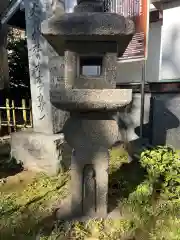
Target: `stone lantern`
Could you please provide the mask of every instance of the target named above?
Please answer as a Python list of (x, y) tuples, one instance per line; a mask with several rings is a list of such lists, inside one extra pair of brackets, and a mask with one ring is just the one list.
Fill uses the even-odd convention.
[[(65, 56), (65, 68), (64, 89), (51, 89), (51, 102), (56, 107), (70, 112), (70, 117), (66, 122), (63, 130), (67, 143), (74, 149), (71, 164), (71, 198), (70, 205), (62, 208), (60, 212), (66, 219), (106, 218), (108, 213), (107, 208), (108, 180), (108, 171), (109, 155), (108, 149), (118, 140), (119, 132), (117, 122), (113, 119), (113, 115), (132, 101), (132, 90), (128, 89), (116, 89), (116, 71), (117, 57), (123, 54), (134, 33), (134, 23), (115, 13), (104, 12), (104, 1), (100, 0), (89, 1), (85, 0), (78, 0), (73, 13), (65, 13), (61, 11), (51, 18), (43, 22), (42, 27), (42, 32), (45, 37), (58, 53)], [(67, 209), (67, 213), (62, 213), (63, 209)]]

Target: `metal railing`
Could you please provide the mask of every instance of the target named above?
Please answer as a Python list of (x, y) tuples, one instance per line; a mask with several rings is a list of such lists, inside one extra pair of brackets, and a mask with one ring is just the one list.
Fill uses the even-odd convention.
[[(21, 106), (16, 106), (14, 100), (11, 100), (7, 98), (5, 102), (5, 106), (0, 106), (0, 135), (5, 131), (5, 135), (9, 135), (11, 132), (15, 132), (19, 129), (26, 128), (33, 128), (32, 115), (31, 100), (22, 99), (21, 102)], [(3, 130), (4, 127), (5, 130)]]

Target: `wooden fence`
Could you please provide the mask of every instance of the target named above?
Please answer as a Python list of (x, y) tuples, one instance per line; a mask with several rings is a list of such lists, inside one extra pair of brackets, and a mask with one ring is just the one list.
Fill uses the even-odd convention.
[(11, 100), (7, 98), (5, 101), (5, 106), (0, 106), (0, 136), (9, 135), (10, 135), (11, 132), (15, 132), (23, 128), (31, 128), (33, 125), (32, 119), (32, 115), (31, 100), (22, 99), (21, 101), (16, 104), (15, 100)]

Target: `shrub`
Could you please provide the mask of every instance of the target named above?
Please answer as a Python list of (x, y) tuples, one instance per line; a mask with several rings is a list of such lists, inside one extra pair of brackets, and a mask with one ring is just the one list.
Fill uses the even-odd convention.
[(180, 157), (179, 152), (170, 147), (158, 146), (157, 147), (151, 150), (147, 150), (142, 153), (141, 156), (140, 161), (141, 165), (145, 168), (148, 174), (147, 178), (152, 185), (155, 190), (160, 193), (163, 198), (168, 199), (178, 199), (180, 196)]

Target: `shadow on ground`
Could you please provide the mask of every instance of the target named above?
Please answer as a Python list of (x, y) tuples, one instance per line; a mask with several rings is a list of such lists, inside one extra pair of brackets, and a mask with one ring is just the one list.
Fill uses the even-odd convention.
[(10, 138), (8, 137), (5, 138), (0, 140), (0, 181), (4, 181), (7, 177), (16, 175), (22, 171), (23, 171), (23, 168), (21, 164), (17, 164), (15, 160), (16, 159), (11, 159), (10, 154), (11, 149), (10, 144)]
[(109, 195), (108, 199), (109, 205), (109, 212), (113, 211), (118, 205), (121, 200), (125, 198), (128, 198), (129, 194), (135, 191), (138, 185), (142, 183), (145, 178), (145, 176), (146, 172), (141, 168), (140, 163), (136, 160), (131, 161), (133, 162), (127, 163), (123, 163), (120, 167), (120, 168), (112, 172), (109, 176)]

